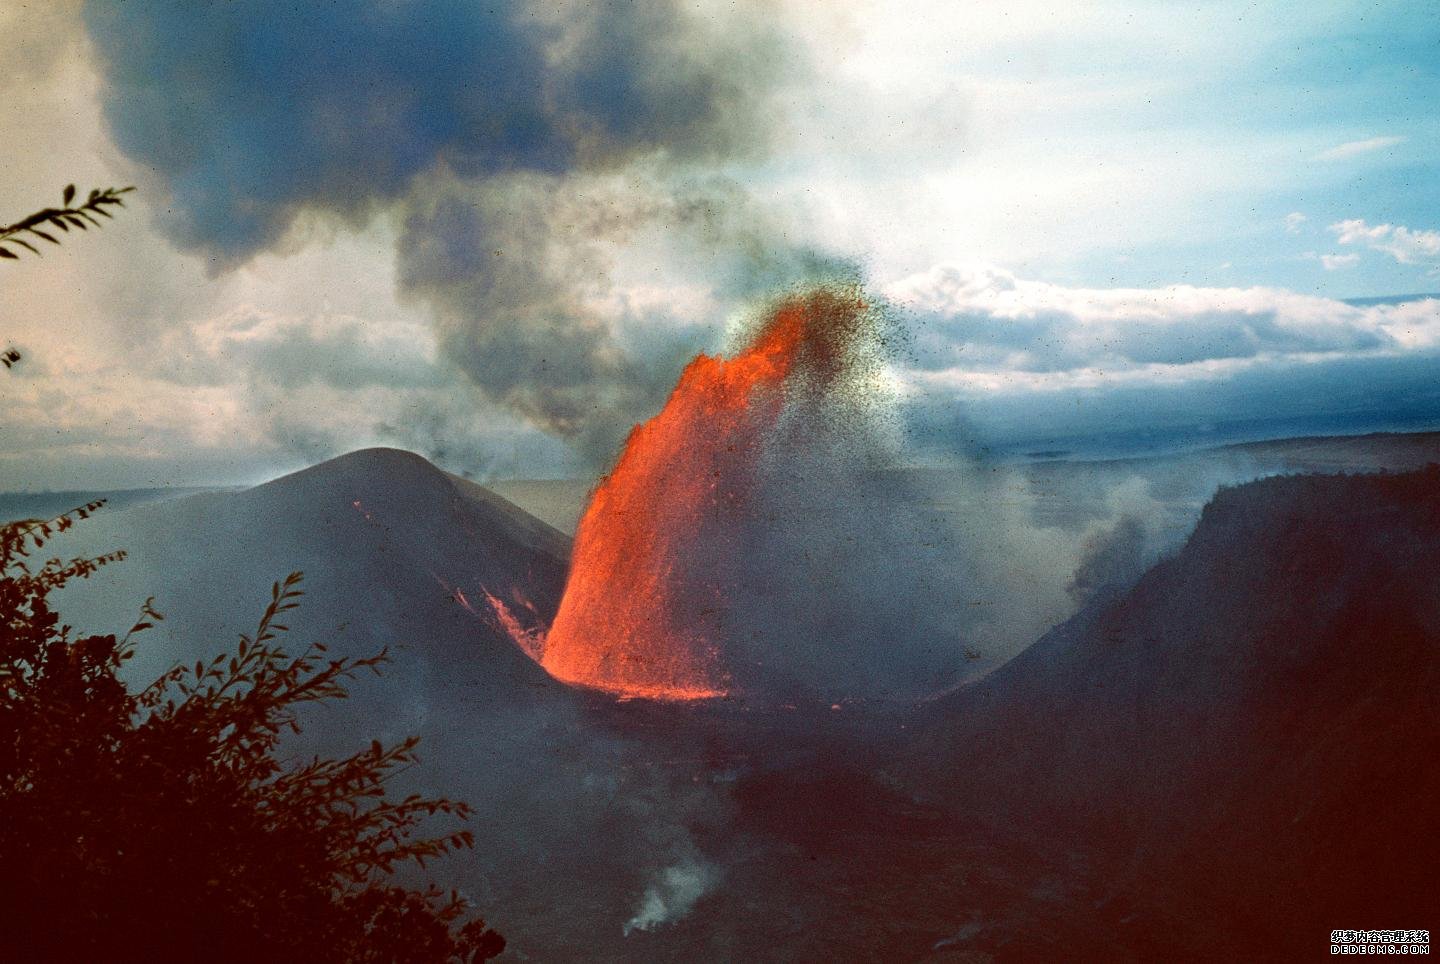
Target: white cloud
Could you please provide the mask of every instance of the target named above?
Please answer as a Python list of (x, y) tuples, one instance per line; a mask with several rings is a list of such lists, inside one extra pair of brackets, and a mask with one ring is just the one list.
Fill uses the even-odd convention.
[(1404, 136), (1378, 136), (1365, 139), (1347, 142), (1341, 144), (1324, 151), (1317, 156), (1321, 159), (1329, 161), (1338, 160), (1343, 160), (1360, 155), (1382, 150), (1396, 146), (1406, 141)]
[(1359, 262), (1359, 255), (1354, 253), (1348, 254), (1324, 254), (1318, 256), (1325, 270), (1330, 271), (1353, 266)]
[(1288, 233), (1295, 234), (1299, 233), (1301, 227), (1308, 219), (1306, 215), (1298, 211), (1288, 214), (1284, 219), (1285, 228)]
[(6, 404), (0, 408), (0, 433), (11, 445), (0, 456), (0, 477), (40, 488), (227, 482), (267, 477), (366, 445), (396, 445), (421, 452), (450, 469), (482, 476), (532, 473), (565, 464), (564, 446), (513, 418), (443, 366), (432, 329), (420, 320), (364, 318), (344, 311), (278, 311), (243, 302), (154, 332), (145, 352), (101, 352), (86, 344), (19, 340), (27, 356), (6, 381)]
[(1340, 244), (1361, 244), (1378, 251), (1388, 254), (1402, 264), (1428, 264), (1440, 267), (1440, 231), (1412, 229), (1402, 225), (1381, 224), (1372, 226), (1362, 219), (1348, 219), (1330, 225), (1330, 230), (1335, 233)]
[(1363, 219), (1348, 219), (1330, 225), (1328, 229), (1337, 235), (1337, 239), (1340, 244), (1352, 244), (1359, 243), (1372, 244), (1382, 239), (1392, 230), (1392, 226), (1388, 224), (1373, 226), (1368, 225)]
[(1211, 379), (1262, 366), (1329, 359), (1398, 356), (1413, 352), (1440, 350), (1440, 299), (1393, 305), (1364, 306), (1272, 288), (1204, 288), (1182, 285), (1150, 289), (1085, 289), (1023, 279), (994, 265), (942, 265), (889, 286), (885, 293), (908, 313), (916, 329), (917, 361), (909, 377), (916, 384), (980, 391), (1013, 390), (1027, 391), (1131, 383), (1166, 383)]

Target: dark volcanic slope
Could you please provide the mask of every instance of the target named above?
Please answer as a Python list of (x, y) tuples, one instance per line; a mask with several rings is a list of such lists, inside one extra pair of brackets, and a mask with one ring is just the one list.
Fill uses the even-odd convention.
[(1175, 952), (1189, 939), (1186, 956), (1213, 954), (1224, 939), (1236, 954), (1322, 954), (1332, 927), (1429, 927), (1440, 907), (1433, 876), (1440, 863), (1440, 777), (1440, 467), (1396, 476), (1315, 476), (1272, 478), (1219, 492), (1184, 549), (1152, 569), (1132, 590), (1084, 612), (981, 683), (941, 703), (917, 748), (921, 783), (964, 812), (1002, 817), (1021, 832), (1100, 854), (1115, 885), (1106, 898), (1138, 909), (1123, 916), (1132, 946)]
[(527, 620), (549, 619), (563, 589), (569, 543), (565, 537), (492, 493), (442, 472), (415, 454), (369, 448), (248, 490), (214, 493), (99, 515), (74, 530), (74, 541), (56, 552), (92, 552), (120, 546), (130, 552), (130, 560), (66, 591), (61, 600), (65, 618), (87, 629), (120, 627), (148, 595), (169, 618), (147, 637), (136, 658), (136, 676), (154, 675), (178, 659), (190, 661), (231, 647), (237, 633), (249, 629), (266, 602), (271, 582), (296, 569), (305, 571), (306, 600), (291, 622), (294, 647), (321, 638), (338, 653), (362, 656), (388, 645), (397, 660), (381, 686), (367, 685), (363, 691), (391, 705), (393, 724), (415, 726), (425, 710), (417, 691), (436, 681), (527, 689), (553, 684), (488, 618), (483, 591), (495, 593)]

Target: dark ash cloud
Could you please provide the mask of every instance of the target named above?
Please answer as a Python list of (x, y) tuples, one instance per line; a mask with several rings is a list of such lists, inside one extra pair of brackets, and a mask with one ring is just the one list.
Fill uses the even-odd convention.
[[(623, 244), (638, 231), (673, 231), (713, 255), (702, 258), (721, 297), (735, 297), (806, 275), (819, 260), (799, 253), (732, 182), (704, 173), (709, 165), (763, 151), (770, 135), (769, 95), (795, 61), (763, 16), (765, 0), (708, 15), (672, 0), (537, 3), (458, 0), (342, 0), (321, 4), (242, 0), (224, 3), (87, 4), (86, 22), (106, 72), (105, 111), (115, 142), (155, 180), (152, 189), (165, 200), (162, 226), (173, 242), (223, 270), (292, 241), (302, 215), (360, 226), (382, 212), (395, 219), (400, 294), (431, 310), (444, 361), (497, 402), (601, 463), (630, 426), (653, 411), (686, 358), (708, 344), (721, 318), (606, 318), (594, 301), (613, 287), (608, 244)], [(648, 328), (644, 345), (625, 338), (626, 320)]]
[(595, 303), (612, 289), (613, 261), (625, 244), (646, 231), (663, 231), (671, 251), (690, 249), (704, 259), (713, 289), (723, 301), (743, 301), (797, 282), (853, 275), (854, 267), (793, 244), (733, 183), (717, 178), (666, 179), (634, 171), (623, 179), (513, 174), (474, 184), (454, 180), (415, 192), (398, 244), (399, 285), (403, 296), (425, 303), (434, 318), (441, 353), (495, 399), (543, 430), (565, 440), (598, 465), (608, 462), (631, 427), (654, 413), (671, 390), (679, 370), (697, 351), (712, 349), (724, 316), (687, 317), (673, 307), (626, 307), (607, 317)]
[(767, 130), (760, 104), (780, 61), (763, 27), (727, 35), (708, 29), (667, 0), (535, 6), (518, 2), (478, 3), (467, 0), (380, 0), (109, 3), (87, 3), (84, 19), (105, 67), (105, 112), (115, 141), (128, 155), (156, 173), (171, 194), (164, 226), (177, 244), (231, 265), (279, 242), (302, 211), (326, 211), (356, 223), (408, 193), (417, 177), (442, 166), (467, 179), (520, 170), (558, 174), (584, 167), (613, 166), (642, 154), (662, 152), (679, 160), (728, 156), (758, 147)]

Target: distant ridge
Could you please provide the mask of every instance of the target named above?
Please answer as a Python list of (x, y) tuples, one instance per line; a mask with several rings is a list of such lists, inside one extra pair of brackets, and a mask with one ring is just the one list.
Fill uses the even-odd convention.
[(27, 492), (0, 492), (0, 523), (32, 518), (52, 518), (77, 506), (105, 498), (110, 509), (115, 510), (156, 502), (180, 498), (209, 491), (218, 491), (215, 487), (167, 487), (109, 490), (70, 490)]

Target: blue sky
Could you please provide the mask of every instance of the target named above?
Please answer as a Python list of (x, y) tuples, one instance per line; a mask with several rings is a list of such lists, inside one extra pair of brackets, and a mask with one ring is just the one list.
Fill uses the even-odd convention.
[(28, 356), (2, 388), (0, 490), (253, 480), (367, 444), (402, 445), (476, 476), (563, 475), (600, 468), (627, 426), (652, 411), (691, 352), (716, 349), (777, 288), (848, 265), (915, 330), (917, 352), (894, 373), (925, 458), (975, 441), (1007, 449), (1107, 434), (1181, 444), (1278, 433), (1440, 425), (1440, 400), (1428, 386), (1440, 351), (1440, 300), (1361, 306), (1340, 300), (1440, 291), (1440, 6), (1430, 2), (1269, 4), (746, 0), (468, 4), (465, 0), (347, 0), (306, 10), (275, 0), (208, 5), (59, 1), (0, 10), (0, 132), (8, 151), (0, 208), (17, 216), (50, 202), (64, 183), (138, 185), (135, 207), (107, 233), (3, 267), (0, 336)]
[[(1350, 218), (1433, 231), (1440, 208), (1440, 181), (1434, 175), (1440, 132), (1440, 10), (1426, 3), (1215, 4), (1009, 4), (972, 22), (951, 3), (920, 4), (908, 18), (880, 6), (856, 28), (868, 33), (865, 54), (809, 115), (812, 125), (831, 128), (790, 175), (810, 187), (815, 168), (836, 170), (836, 193), (855, 201), (886, 185), (874, 207), (903, 213), (917, 253), (884, 252), (910, 269), (947, 246), (1052, 280), (1088, 286), (1269, 285), (1342, 297), (1434, 290), (1436, 260), (1406, 265), (1380, 253), (1339, 245), (1328, 226)], [(1358, 254), (1359, 260), (1326, 270), (1320, 254)], [(852, 224), (845, 233), (867, 245), (887, 246)], [(867, 210), (860, 220), (886, 225), (886, 215)], [(923, 128), (930, 122), (947, 130), (928, 140)], [(874, 104), (853, 94), (869, 88)], [(851, 158), (829, 156), (839, 145)]]

